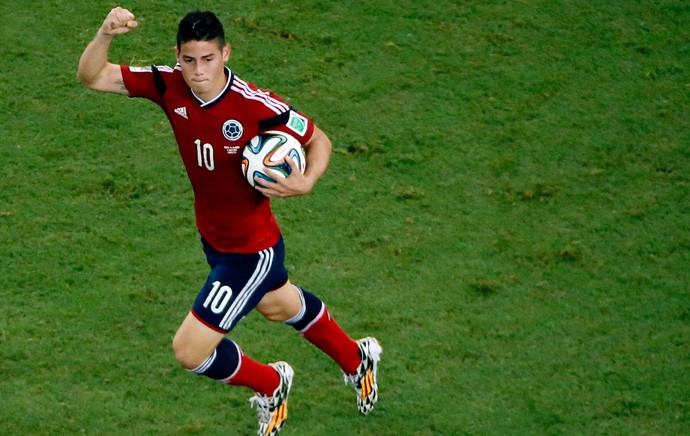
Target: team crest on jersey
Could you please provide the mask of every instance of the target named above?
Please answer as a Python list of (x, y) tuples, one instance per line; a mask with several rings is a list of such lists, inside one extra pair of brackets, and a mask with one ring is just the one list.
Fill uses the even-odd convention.
[(242, 124), (238, 121), (233, 119), (229, 119), (224, 123), (222, 128), (223, 134), (226, 139), (230, 141), (237, 141), (242, 136), (243, 132), (243, 128)]

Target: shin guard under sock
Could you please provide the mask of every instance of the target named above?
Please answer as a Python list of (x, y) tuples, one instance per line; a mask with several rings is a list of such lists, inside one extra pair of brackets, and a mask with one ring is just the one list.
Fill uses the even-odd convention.
[(286, 322), (301, 333), (303, 337), (323, 351), (337, 363), (346, 374), (351, 374), (355, 373), (361, 361), (358, 345), (336, 322), (330, 315), (322, 301), (307, 291), (298, 288), (302, 301), (302, 309), (296, 316)]
[(280, 383), (280, 378), (275, 369), (268, 365), (261, 364), (242, 354), (237, 344), (225, 337), (210, 356), (198, 367), (190, 371), (213, 379), (226, 384), (246, 386), (257, 392), (271, 396)]

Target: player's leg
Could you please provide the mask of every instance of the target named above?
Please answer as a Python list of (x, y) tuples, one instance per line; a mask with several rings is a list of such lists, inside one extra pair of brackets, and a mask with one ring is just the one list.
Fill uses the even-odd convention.
[(275, 435), (283, 426), (287, 418), (287, 400), (292, 384), (293, 370), (286, 362), (276, 362), (265, 365), (255, 361), (242, 353), (237, 344), (225, 337), (223, 333), (216, 331), (197, 319), (191, 311), (181, 325), (173, 341), (173, 345), (178, 361), (191, 372), (211, 378), (225, 384), (247, 386), (256, 392), (249, 402), (257, 406), (259, 417), (259, 435)]
[(206, 244), (205, 249), (209, 263), (212, 269), (190, 312), (181, 325), (173, 341), (175, 354), (182, 366), (193, 372), (219, 381), (226, 384), (246, 386), (254, 390), (256, 394), (250, 401), (258, 406), (259, 422), (259, 434), (274, 435), (281, 429), (287, 417), (287, 399), (292, 382), (293, 374), (292, 368), (286, 362), (278, 362), (266, 365), (255, 361), (244, 354), (236, 344), (225, 336), (247, 313), (253, 309), (267, 291), (288, 280), (283, 264), (282, 248), (278, 246), (253, 254), (229, 254), (219, 253)]
[(246, 386), (257, 392), (265, 394), (272, 394), (280, 383), (280, 378), (277, 372), (271, 366), (258, 363), (242, 353), (238, 345), (229, 339), (225, 338), (225, 334), (209, 327), (198, 319), (191, 311), (182, 323), (173, 340), (173, 348), (177, 359), (181, 366), (194, 373), (205, 376), (226, 384)]
[(268, 319), (277, 322), (284, 322), (292, 326), (297, 330), (310, 342), (330, 356), (348, 374), (354, 373), (360, 362), (359, 349), (356, 342), (342, 329), (330, 315), (322, 301), (312, 294), (295, 286), (288, 281), (285, 285), (266, 294), (255, 308)]
[(366, 338), (355, 341), (336, 323), (321, 300), (309, 292), (295, 286), (288, 282), (283, 286), (265, 295), (257, 306), (257, 310), (270, 320), (284, 322), (299, 331), (303, 337), (323, 351), (339, 364), (345, 375), (345, 381), (353, 384), (357, 392), (357, 403), (360, 413), (367, 414), (372, 410), (378, 399), (377, 370), (381, 352), (381, 348), (376, 338)]

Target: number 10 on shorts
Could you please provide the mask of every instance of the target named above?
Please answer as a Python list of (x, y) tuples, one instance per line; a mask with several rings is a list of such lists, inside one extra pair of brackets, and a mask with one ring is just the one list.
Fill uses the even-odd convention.
[(232, 297), (232, 289), (226, 285), (221, 286), (221, 282), (218, 281), (213, 282), (213, 287), (203, 304), (203, 308), (209, 308), (213, 313), (218, 314), (222, 313)]

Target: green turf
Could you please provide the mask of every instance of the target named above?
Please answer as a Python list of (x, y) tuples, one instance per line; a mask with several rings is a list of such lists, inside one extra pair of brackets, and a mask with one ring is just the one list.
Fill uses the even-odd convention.
[[(176, 23), (189, 9), (212, 8), (221, 15), (234, 51), (229, 65), (243, 78), (273, 90), (314, 118), (335, 142), (331, 166), (311, 196), (273, 202), (285, 235), (292, 279), (325, 299), (335, 317), (353, 336), (376, 335), (385, 347), (380, 372), (380, 402), (372, 416), (357, 416), (352, 389), (344, 386), (338, 368), (290, 329), (251, 315), (231, 334), (247, 353), (261, 361), (289, 360), (297, 370), (285, 435), (619, 434), (687, 435), (690, 423), (690, 7), (684, 1), (342, 1), (130, 2), (124, 5), (137, 13), (141, 27), (114, 42), (110, 60), (144, 65), (172, 63)], [(0, 434), (106, 434), (217, 435), (254, 433), (257, 419), (246, 402), (251, 393), (190, 375), (176, 364), (169, 342), (207, 273), (194, 224), (191, 192), (165, 117), (152, 103), (84, 90), (75, 77), (79, 56), (112, 5), (111, 1), (17, 1), (1, 3), (0, 142)]]

